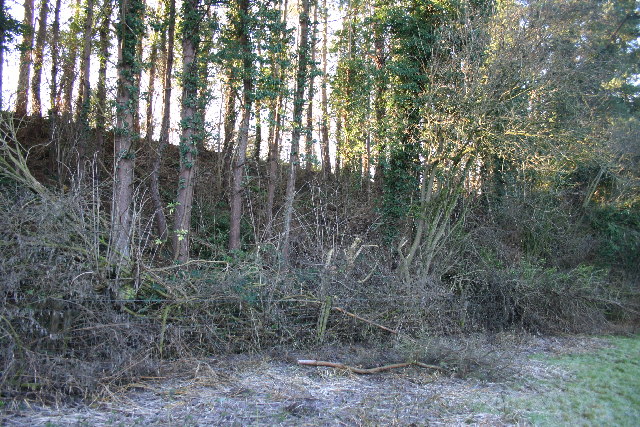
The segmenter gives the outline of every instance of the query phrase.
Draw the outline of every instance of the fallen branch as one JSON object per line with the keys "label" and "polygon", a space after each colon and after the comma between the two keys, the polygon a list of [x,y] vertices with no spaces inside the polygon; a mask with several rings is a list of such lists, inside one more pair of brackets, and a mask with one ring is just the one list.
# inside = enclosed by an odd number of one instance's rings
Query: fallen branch
{"label": "fallen branch", "polygon": [[410,366],[416,366],[428,369],[432,369],[440,371],[443,371],[443,368],[434,365],[430,365],[419,362],[408,362],[393,364],[372,368],[359,368],[339,363],[314,360],[298,360],[297,363],[301,365],[314,366],[323,366],[346,370],[358,374],[374,374],[394,369],[402,368]]}

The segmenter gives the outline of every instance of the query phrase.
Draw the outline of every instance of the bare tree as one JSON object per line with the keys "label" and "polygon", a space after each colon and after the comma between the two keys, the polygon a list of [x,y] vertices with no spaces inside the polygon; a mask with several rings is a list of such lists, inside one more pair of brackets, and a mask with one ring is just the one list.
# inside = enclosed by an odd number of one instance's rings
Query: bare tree
{"label": "bare tree", "polygon": [[301,8],[299,16],[300,34],[300,38],[298,50],[298,60],[293,105],[294,103],[293,116],[293,127],[291,143],[289,174],[285,196],[283,241],[282,246],[282,256],[285,263],[289,263],[290,249],[290,242],[291,222],[293,214],[293,206],[295,195],[296,173],[299,162],[299,143],[301,134],[302,122],[302,113],[304,102],[304,97],[305,87],[308,76],[309,46],[308,38],[309,34],[309,16],[310,0],[300,0]]}
{"label": "bare tree", "polygon": [[199,69],[197,55],[200,40],[199,35],[200,13],[198,9],[199,0],[185,0],[183,7],[184,12],[182,34],[183,71],[182,78],[181,122],[182,130],[180,140],[180,168],[174,222],[174,233],[173,237],[174,257],[178,262],[186,262],[189,257],[189,248],[191,225],[191,215],[193,200],[193,194],[196,172],[197,150],[200,126],[196,122],[199,116],[197,112]]}
{"label": "bare tree", "polygon": [[221,167],[222,167],[219,178],[219,185],[226,183],[229,175],[229,170],[232,162],[235,132],[235,128],[237,119],[236,98],[238,97],[238,91],[235,85],[236,76],[235,68],[232,64],[228,71],[226,83],[225,94],[224,133],[223,142],[223,157]]}
{"label": "bare tree", "polygon": [[321,121],[321,141],[322,163],[322,171],[324,179],[327,181],[331,173],[330,155],[329,146],[329,130],[328,103],[327,88],[328,84],[327,61],[328,29],[328,15],[327,0],[323,0],[323,34],[322,57],[322,72],[321,95],[321,112],[322,116]]}
{"label": "bare tree", "polygon": [[[278,162],[281,132],[283,95],[283,90],[281,87],[276,97],[273,101],[270,114],[271,121],[268,139],[268,172],[267,199],[265,207],[266,226],[265,233],[268,237],[272,234],[273,220],[273,214],[275,198],[276,185],[278,178]],[[278,76],[278,80],[284,80],[285,70],[281,65],[285,53],[284,50],[273,56],[272,61],[272,66],[274,70],[274,75]],[[287,21],[288,1],[285,0],[282,6],[281,21],[282,33],[284,33]]]}
{"label": "bare tree", "polygon": [[84,18],[82,47],[82,51],[80,61],[80,72],[78,97],[76,111],[78,118],[85,121],[88,117],[90,94],[90,72],[93,29],[93,18],[94,0],[87,0],[86,7],[86,14]]}
{"label": "bare tree", "polygon": [[138,88],[134,86],[135,76],[141,70],[136,58],[136,48],[138,39],[143,33],[143,26],[141,16],[144,9],[143,4],[138,0],[120,0],[120,21],[118,25],[118,77],[116,123],[114,151],[114,164],[113,205],[112,205],[110,262],[119,270],[125,268],[129,261],[131,254],[130,246],[133,216],[133,202],[135,155],[133,148],[134,132],[133,134],[134,112],[132,107],[134,98],[138,97]]}
{"label": "bare tree", "polygon": [[60,55],[59,49],[60,39],[60,22],[61,0],[56,0],[54,12],[54,20],[52,26],[52,35],[50,48],[51,52],[51,61],[52,65],[51,72],[50,95],[50,106],[54,120],[58,112],[58,89],[59,91],[58,82],[58,78]]}
{"label": "bare tree", "polygon": [[151,196],[154,208],[156,221],[156,225],[160,239],[165,239],[168,235],[168,229],[166,217],[163,210],[163,206],[160,195],[159,181],[160,169],[164,151],[168,144],[169,140],[169,133],[171,109],[172,77],[174,57],[175,20],[175,0],[168,0],[167,5],[168,9],[167,13],[168,25],[165,39],[166,43],[162,43],[163,55],[165,59],[163,81],[163,110],[159,142],[153,161],[152,170],[150,178]]}
{"label": "bare tree", "polygon": [[[67,51],[62,66],[62,77],[60,82],[61,98],[59,104],[59,109],[63,116],[68,116],[72,111],[72,103],[73,89],[76,77],[76,70],[78,51],[78,41],[74,39],[67,40]],[[77,26],[80,20],[81,0],[77,0],[77,5],[76,12],[72,19],[73,19]]]}
{"label": "bare tree", "polygon": [[44,50],[46,38],[48,7],[48,0],[41,0],[41,4],[38,21],[38,30],[36,36],[33,65],[34,71],[31,83],[31,110],[34,115],[38,116],[42,116],[41,95],[40,87],[41,85]]}
{"label": "bare tree", "polygon": [[84,19],[83,32],[82,51],[80,61],[80,72],[78,96],[76,110],[78,137],[77,145],[78,159],[78,174],[81,179],[85,176],[85,165],[87,158],[89,139],[90,81],[91,50],[93,35],[93,18],[94,0],[87,0],[86,4],[87,8]]}
{"label": "bare tree", "polygon": [[[107,79],[107,68],[109,56],[111,15],[113,6],[113,0],[104,0],[101,10],[101,18],[98,31],[99,35],[98,45],[99,55],[99,60],[98,79],[96,91],[97,104],[96,123],[96,145],[97,159],[101,158],[100,153],[102,152],[104,145],[105,127],[108,115],[107,108],[107,89],[106,85]],[[98,180],[100,177],[100,169],[98,169]]]}
{"label": "bare tree", "polygon": [[151,147],[153,136],[153,101],[155,94],[155,83],[157,70],[158,50],[158,40],[154,39],[152,43],[149,59],[150,66],[149,75],[149,84],[147,94],[146,119],[146,135],[145,140],[148,146]]}
{"label": "bare tree", "polygon": [[316,54],[317,32],[317,19],[318,13],[317,0],[313,0],[314,14],[312,35],[311,38],[311,59],[309,65],[309,82],[307,100],[308,98],[308,104],[306,114],[305,157],[305,167],[307,171],[311,170],[313,155],[313,105],[314,89],[315,67]]}
{"label": "bare tree", "polygon": [[23,116],[27,114],[27,106],[29,91],[29,80],[32,62],[34,11],[34,0],[25,0],[24,5],[23,36],[21,46],[20,64],[19,69],[18,84],[16,94],[16,102],[15,111],[17,116]]}
{"label": "bare tree", "polygon": [[233,167],[231,198],[230,230],[229,245],[229,250],[238,250],[241,246],[240,232],[241,228],[243,187],[242,180],[245,167],[251,111],[253,96],[253,63],[248,19],[249,11],[249,0],[237,0],[239,16],[237,24],[238,39],[242,52],[243,74],[242,78],[243,84],[243,113],[238,136],[238,140]]}

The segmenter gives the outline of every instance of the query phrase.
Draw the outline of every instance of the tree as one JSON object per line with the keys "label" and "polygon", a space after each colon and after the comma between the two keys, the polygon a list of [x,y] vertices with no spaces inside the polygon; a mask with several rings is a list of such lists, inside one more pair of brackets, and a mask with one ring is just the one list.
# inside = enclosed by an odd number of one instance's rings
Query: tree
{"label": "tree", "polygon": [[167,221],[163,210],[163,206],[160,194],[159,175],[164,152],[169,142],[169,132],[171,109],[172,79],[174,56],[175,18],[175,0],[169,0],[166,4],[166,36],[164,36],[163,51],[164,61],[163,88],[163,105],[161,127],[158,147],[154,154],[151,174],[150,178],[151,196],[154,208],[157,229],[159,238],[162,240],[168,237],[168,232]]}
{"label": "tree", "polygon": [[85,13],[82,34],[82,48],[80,60],[80,71],[78,97],[76,111],[78,119],[88,128],[88,118],[90,103],[90,80],[91,58],[93,31],[94,0],[86,0],[86,15]]}
{"label": "tree", "polygon": [[51,72],[50,95],[50,104],[52,120],[52,128],[55,129],[55,119],[58,113],[59,102],[58,89],[58,76],[60,57],[59,47],[60,41],[60,24],[61,0],[56,0],[54,11],[54,20],[52,24],[52,32],[50,48],[51,52]]}
{"label": "tree", "polygon": [[141,66],[136,57],[136,49],[139,38],[144,34],[144,23],[142,14],[145,5],[139,0],[119,0],[119,14],[120,20],[117,25],[118,43],[118,81],[116,107],[116,118],[114,152],[114,176],[111,221],[111,232],[109,261],[118,272],[127,266],[131,256],[131,239],[133,216],[133,206],[135,154],[133,147],[133,141],[136,136],[133,131],[134,100],[139,94],[138,88],[134,85],[135,77],[140,72]]}
{"label": "tree", "polygon": [[22,41],[20,47],[20,61],[18,83],[16,94],[16,102],[15,111],[17,116],[23,116],[27,114],[27,106],[29,91],[29,80],[32,62],[33,37],[34,31],[34,0],[25,0],[24,5],[23,34]]}
{"label": "tree", "polygon": [[322,53],[322,68],[321,97],[321,126],[320,135],[321,139],[320,143],[321,147],[322,165],[323,178],[327,181],[331,173],[329,141],[329,125],[327,88],[328,84],[327,61],[328,31],[328,14],[327,1],[323,0],[322,12],[323,16],[323,30]]}
{"label": "tree", "polygon": [[252,104],[253,100],[254,73],[252,45],[250,37],[250,11],[249,0],[237,0],[237,9],[238,13],[237,24],[237,39],[241,48],[242,56],[242,72],[243,94],[242,117],[238,136],[238,140],[233,167],[231,198],[231,206],[229,248],[232,251],[240,249],[241,245],[240,235],[242,210],[243,184],[243,174],[245,167]]}
{"label": "tree", "polygon": [[293,214],[293,205],[295,197],[296,174],[299,166],[299,145],[302,127],[302,115],[304,100],[305,87],[308,77],[309,47],[309,29],[310,19],[309,14],[310,0],[300,0],[299,25],[299,37],[297,69],[293,102],[293,113],[292,132],[289,171],[285,196],[284,216],[284,225],[282,247],[282,257],[285,264],[289,263],[291,223]]}
{"label": "tree", "polygon": [[31,82],[31,110],[34,115],[41,116],[42,112],[40,89],[42,77],[42,70],[45,44],[46,40],[47,20],[49,7],[48,6],[48,0],[41,0],[38,24],[38,30],[36,35],[33,65],[33,76]]}
{"label": "tree", "polygon": [[90,85],[90,74],[91,56],[93,33],[93,18],[94,0],[86,0],[86,13],[84,17],[82,48],[80,60],[80,72],[78,96],[76,111],[76,120],[78,123],[78,174],[80,179],[83,179],[85,174],[85,163],[87,159],[87,155],[89,140]]}
{"label": "tree", "polygon": [[312,164],[315,159],[313,152],[313,108],[314,86],[314,80],[316,73],[316,55],[317,33],[317,20],[318,13],[317,0],[314,0],[314,10],[313,29],[311,32],[311,56],[309,66],[309,75],[308,96],[307,94],[308,103],[306,115],[305,150],[305,166],[307,171],[310,171]]}
{"label": "tree", "polygon": [[202,126],[197,121],[201,117],[198,113],[199,66],[197,57],[200,40],[200,33],[199,29],[203,13],[199,10],[199,0],[187,0],[183,3],[182,14],[183,19],[181,30],[183,63],[182,80],[181,121],[181,133],[179,145],[180,157],[180,165],[174,222],[173,238],[174,258],[179,262],[186,262],[189,257],[189,247],[191,227],[191,215],[193,200],[193,193],[196,170],[198,139],[203,137],[200,132]]}
{"label": "tree", "polygon": [[[97,103],[96,120],[96,151],[98,159],[100,159],[104,144],[106,125],[109,115],[107,108],[107,69],[109,57],[111,17],[113,6],[113,0],[104,0],[101,8],[99,22],[98,33],[99,37],[98,42],[98,56],[99,60],[98,71],[98,78],[96,92]],[[100,168],[98,168],[98,174],[97,179],[100,180]]]}
{"label": "tree", "polygon": [[75,12],[71,20],[69,29],[62,33],[63,37],[63,41],[62,45],[65,49],[65,54],[62,63],[62,76],[60,82],[60,95],[57,108],[66,120],[70,120],[70,116],[73,108],[72,104],[73,90],[76,78],[76,70],[79,42],[77,36],[81,31],[81,0],[76,0]]}
{"label": "tree", "polygon": [[287,59],[288,46],[290,37],[287,25],[288,2],[286,0],[282,3],[278,3],[282,6],[282,11],[272,16],[273,34],[270,53],[270,83],[266,88],[271,94],[271,104],[269,114],[269,121],[270,125],[268,139],[268,153],[267,198],[264,211],[266,224],[265,235],[271,237],[273,225],[273,216],[276,188],[278,180],[278,163],[283,115],[283,100],[287,92],[286,81],[286,70],[289,63]]}

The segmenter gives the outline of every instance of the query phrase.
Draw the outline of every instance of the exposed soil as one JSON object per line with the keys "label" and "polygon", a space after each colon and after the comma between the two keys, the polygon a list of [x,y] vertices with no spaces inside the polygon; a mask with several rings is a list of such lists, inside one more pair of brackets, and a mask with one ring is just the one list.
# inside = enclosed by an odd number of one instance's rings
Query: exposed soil
{"label": "exposed soil", "polygon": [[496,336],[432,342],[433,354],[443,354],[444,373],[414,366],[374,375],[359,375],[330,368],[301,366],[296,363],[297,358],[326,360],[367,367],[389,362],[398,358],[397,350],[358,347],[334,348],[327,347],[315,352],[300,352],[272,351],[268,354],[227,356],[220,358],[184,361],[166,368],[163,377],[134,384],[119,389],[111,388],[109,398],[70,406],[44,407],[24,402],[20,409],[6,409],[0,416],[1,424],[10,426],[98,425],[169,425],[192,426],[229,425],[245,426],[250,425],[312,426],[321,425],[526,425],[522,414],[514,413],[506,403],[510,398],[545,392],[537,379],[564,377],[569,374],[529,356],[537,353],[554,355],[592,351],[607,345],[604,339],[589,337],[543,337],[498,335]]}

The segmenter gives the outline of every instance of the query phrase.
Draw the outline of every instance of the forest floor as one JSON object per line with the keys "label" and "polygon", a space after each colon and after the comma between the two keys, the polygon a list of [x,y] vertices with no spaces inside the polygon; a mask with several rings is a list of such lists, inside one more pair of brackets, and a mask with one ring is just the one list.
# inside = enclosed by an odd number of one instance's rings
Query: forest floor
{"label": "forest floor", "polygon": [[319,359],[367,367],[388,363],[397,356],[396,351],[373,346],[325,347],[312,353],[299,351],[271,351],[267,354],[226,356],[219,358],[183,361],[165,368],[161,377],[129,385],[125,388],[112,388],[108,397],[92,402],[65,406],[45,407],[24,402],[19,409],[4,408],[0,415],[0,424],[10,426],[64,426],[68,425],[145,426],[280,425],[284,426],[437,425],[640,425],[640,338],[573,336],[548,337],[501,334],[448,341],[430,341],[431,353],[443,354],[445,371],[409,367],[372,375],[360,375],[332,368],[297,365],[297,359]]}

